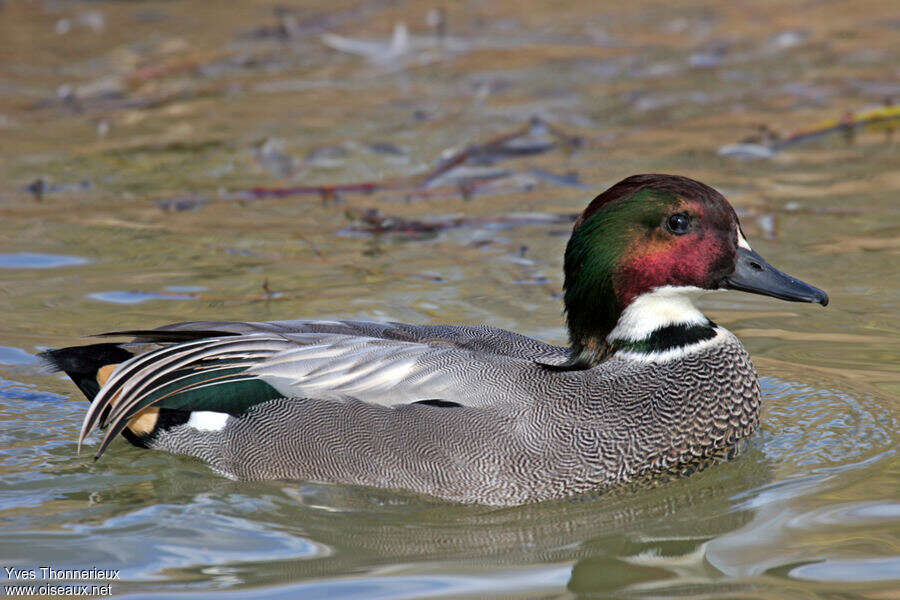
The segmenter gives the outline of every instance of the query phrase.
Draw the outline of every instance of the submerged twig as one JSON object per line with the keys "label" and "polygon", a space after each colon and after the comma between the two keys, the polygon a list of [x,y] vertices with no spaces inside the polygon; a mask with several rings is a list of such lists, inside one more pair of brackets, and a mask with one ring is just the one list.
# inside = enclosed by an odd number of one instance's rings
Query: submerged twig
{"label": "submerged twig", "polygon": [[570,223],[577,219],[577,214],[537,213],[515,213],[493,217],[471,217],[455,216],[437,217],[430,219],[408,219],[384,214],[376,208],[371,208],[361,213],[348,212],[348,216],[355,219],[356,223],[343,229],[338,233],[351,234],[396,234],[410,236],[430,235],[445,230],[469,226],[490,225],[500,227],[512,227],[516,226]]}
{"label": "submerged twig", "polygon": [[719,154],[725,156],[735,156],[747,158],[767,158],[784,149],[809,141],[835,134],[843,134],[848,144],[853,142],[857,131],[867,128],[878,128],[884,131],[887,139],[890,140],[896,125],[900,122],[900,106],[894,106],[890,100],[885,100],[885,106],[854,112],[847,112],[837,119],[832,118],[821,122],[807,129],[796,132],[784,139],[779,139],[776,133],[764,125],[758,126],[758,134],[738,144],[730,144],[719,148]]}
{"label": "submerged twig", "polygon": [[773,144],[772,147],[775,151],[809,140],[836,133],[842,133],[846,135],[851,135],[853,131],[875,125],[886,125],[886,129],[892,130],[891,124],[900,121],[900,106],[894,106],[888,102],[887,106],[860,111],[856,113],[850,112],[845,113],[840,119],[831,119],[820,123],[808,130],[797,132],[786,139]]}
{"label": "submerged twig", "polygon": [[194,71],[210,63],[221,61],[233,56],[233,52],[205,52],[187,56],[179,56],[171,57],[155,62],[150,62],[134,70],[125,76],[125,81],[130,85],[137,85],[151,80],[164,78],[172,75]]}
{"label": "submerged twig", "polygon": [[[267,198],[280,198],[298,195],[319,195],[325,203],[347,193],[359,193],[370,194],[382,191],[395,191],[408,193],[408,197],[425,197],[449,192],[461,194],[465,197],[471,197],[482,183],[501,178],[494,170],[468,176],[455,184],[435,185],[438,180],[455,168],[475,159],[486,161],[542,153],[558,147],[579,147],[583,141],[580,137],[567,134],[539,117],[534,117],[527,124],[512,131],[494,137],[482,143],[470,145],[440,161],[431,169],[423,174],[380,181],[369,181],[353,183],[280,187],[257,187],[228,194],[228,198],[245,201]],[[514,144],[529,136],[544,135],[553,140],[518,145]],[[580,185],[569,174],[567,179],[557,177],[560,185]],[[544,172],[539,172],[543,180],[552,181]]]}
{"label": "submerged twig", "polygon": [[[518,156],[542,153],[550,150],[559,145],[574,147],[581,144],[581,138],[566,134],[540,117],[533,117],[527,124],[513,131],[499,135],[483,143],[471,145],[441,161],[429,171],[422,175],[419,184],[421,188],[427,186],[452,169],[474,158],[481,157]],[[554,139],[553,143],[545,143],[522,148],[516,148],[510,144],[529,135],[539,134],[545,132]]]}

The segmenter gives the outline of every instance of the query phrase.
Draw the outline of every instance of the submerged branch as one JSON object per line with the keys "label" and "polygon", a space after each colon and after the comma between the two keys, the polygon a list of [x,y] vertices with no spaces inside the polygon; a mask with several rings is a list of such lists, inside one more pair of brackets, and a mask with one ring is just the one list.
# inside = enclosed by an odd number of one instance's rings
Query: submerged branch
{"label": "submerged branch", "polygon": [[[325,202],[338,199],[342,194],[353,193],[370,194],[383,191],[405,192],[408,198],[438,196],[442,194],[459,194],[467,198],[475,194],[483,183],[510,176],[511,172],[500,175],[489,170],[479,174],[470,175],[455,182],[440,182],[455,168],[474,161],[492,162],[518,156],[540,154],[556,148],[576,148],[582,145],[582,138],[568,134],[539,117],[534,117],[525,125],[481,143],[470,145],[442,160],[424,174],[381,181],[369,181],[352,183],[279,187],[259,187],[233,192],[227,196],[240,202],[268,198],[279,198],[298,195],[318,195]],[[570,175],[555,177],[559,185],[581,185]],[[547,174],[541,172],[543,180],[551,181]]]}

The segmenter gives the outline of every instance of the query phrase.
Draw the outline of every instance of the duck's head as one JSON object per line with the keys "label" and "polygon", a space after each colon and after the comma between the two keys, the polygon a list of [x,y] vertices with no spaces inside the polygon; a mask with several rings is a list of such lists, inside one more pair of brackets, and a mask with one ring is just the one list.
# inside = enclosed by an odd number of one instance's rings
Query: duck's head
{"label": "duck's head", "polygon": [[618,347],[637,347],[663,332],[668,338],[682,330],[695,337],[703,333],[697,330],[713,326],[693,305],[691,297],[705,290],[739,290],[792,301],[828,303],[826,293],[778,270],[753,251],[743,236],[735,210],[719,192],[698,181],[674,175],[646,174],[626,178],[595,198],[576,221],[565,254],[565,303],[574,359],[585,366],[595,364]]}

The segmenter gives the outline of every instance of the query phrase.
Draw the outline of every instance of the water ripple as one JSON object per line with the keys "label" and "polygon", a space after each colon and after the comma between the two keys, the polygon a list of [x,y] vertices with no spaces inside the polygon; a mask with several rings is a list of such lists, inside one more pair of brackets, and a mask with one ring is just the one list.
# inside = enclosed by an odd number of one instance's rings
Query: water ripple
{"label": "water ripple", "polygon": [[27,252],[12,253],[0,254],[0,268],[13,269],[47,269],[71,266],[82,265],[88,263],[88,259],[76,256]]}

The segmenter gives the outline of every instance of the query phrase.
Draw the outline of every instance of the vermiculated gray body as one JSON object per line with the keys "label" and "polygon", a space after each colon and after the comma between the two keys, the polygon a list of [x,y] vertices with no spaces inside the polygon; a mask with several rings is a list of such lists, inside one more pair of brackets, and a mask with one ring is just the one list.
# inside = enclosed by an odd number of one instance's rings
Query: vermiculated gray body
{"label": "vermiculated gray body", "polygon": [[[753,432],[758,423],[760,397],[756,373],[744,348],[733,335],[721,329],[715,342],[664,362],[646,362],[615,356],[590,370],[554,372],[535,362],[563,362],[567,350],[490,327],[420,327],[402,324],[302,321],[265,324],[215,324],[218,329],[247,333],[265,331],[322,337],[319,347],[337,347],[351,337],[412,343],[414,366],[395,382],[398,404],[371,383],[356,398],[338,385],[330,395],[272,400],[255,406],[240,418],[230,418],[220,431],[200,431],[185,424],[157,434],[151,447],[201,458],[219,472],[240,479],[301,479],[401,489],[462,502],[507,505],[557,498],[625,482],[711,457]],[[367,363],[391,366],[397,345],[389,343],[352,354],[364,379]],[[460,403],[464,406],[444,407],[411,403],[409,396],[421,381],[435,393],[425,398]],[[174,327],[204,328],[203,322]]]}

